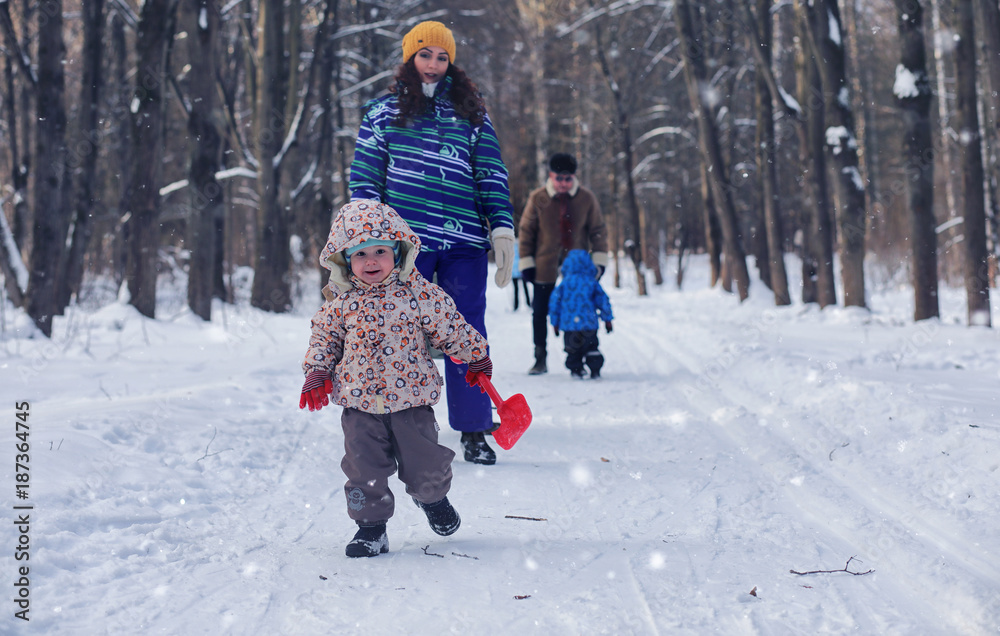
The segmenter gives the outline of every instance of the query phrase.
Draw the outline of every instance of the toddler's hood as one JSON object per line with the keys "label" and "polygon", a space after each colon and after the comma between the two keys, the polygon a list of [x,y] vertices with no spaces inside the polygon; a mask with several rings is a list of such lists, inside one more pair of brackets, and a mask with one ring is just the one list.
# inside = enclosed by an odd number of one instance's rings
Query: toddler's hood
{"label": "toddler's hood", "polygon": [[399,279],[405,282],[413,271],[416,256],[420,248],[420,240],[398,213],[388,205],[372,200],[354,200],[342,207],[333,221],[328,240],[320,256],[320,264],[331,271],[330,282],[324,290],[324,295],[330,298],[351,289],[351,270],[343,251],[360,244],[369,239],[392,240],[400,241],[401,251],[399,269]]}
{"label": "toddler's hood", "polygon": [[564,276],[569,276],[578,275],[596,279],[597,270],[589,253],[584,250],[576,249],[568,252],[566,258],[561,266],[561,270]]}

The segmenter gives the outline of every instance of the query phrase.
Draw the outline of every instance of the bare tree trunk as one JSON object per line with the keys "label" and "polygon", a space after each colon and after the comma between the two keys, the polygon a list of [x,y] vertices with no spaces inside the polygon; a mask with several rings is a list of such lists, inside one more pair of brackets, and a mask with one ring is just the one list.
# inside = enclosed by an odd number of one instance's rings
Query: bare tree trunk
{"label": "bare tree trunk", "polygon": [[[22,78],[17,99],[20,106],[18,111],[24,115],[19,119],[17,132],[11,130],[11,135],[20,135],[21,162],[17,169],[21,172],[24,197],[20,204],[15,204],[15,216],[13,220],[13,232],[24,257],[27,261],[28,253],[26,248],[30,243],[30,237],[32,230],[32,212],[30,204],[31,198],[29,185],[34,178],[33,171],[35,160],[34,152],[36,145],[35,139],[36,129],[34,118],[30,114],[37,111],[37,78],[28,69],[21,73]],[[41,5],[33,0],[21,0],[21,20],[24,25],[30,24]],[[29,58],[27,54],[35,37],[31,30],[26,28],[22,32],[18,46],[20,51],[24,52],[22,64],[27,64]]]}
{"label": "bare tree trunk", "polygon": [[349,181],[348,175],[353,151],[353,139],[349,139],[344,133],[345,129],[345,113],[344,102],[341,94],[342,90],[343,70],[344,66],[340,58],[335,56],[334,90],[336,96],[333,102],[336,113],[334,132],[336,143],[337,171],[339,175],[340,191],[332,208],[337,209],[350,200]]}
{"label": "bare tree trunk", "polygon": [[[333,84],[334,96],[332,104],[336,114],[334,129],[336,167],[338,175],[339,190],[336,194],[332,208],[334,210],[350,201],[349,178],[349,171],[353,156],[357,129],[348,130],[345,118],[345,100],[342,95],[345,70],[350,73],[350,66],[345,65],[341,56],[334,55],[334,67]],[[341,9],[338,1],[337,16],[334,24],[346,23],[346,18],[339,17]],[[350,8],[349,4],[344,7],[345,14]]]}
{"label": "bare tree trunk", "polygon": [[[779,155],[775,136],[774,113],[771,98],[778,99],[777,95],[772,96],[769,84],[761,72],[756,79],[757,131],[756,138],[757,166],[760,177],[768,253],[768,271],[770,284],[777,307],[791,304],[784,260],[784,235],[781,224],[780,201],[778,195],[777,170],[775,163]],[[772,17],[770,11],[772,0],[757,0],[756,14],[757,30],[761,37],[760,46],[764,60],[769,66],[771,62],[772,39]]]}
{"label": "bare tree trunk", "polygon": [[25,293],[28,282],[27,271],[23,263],[11,230],[7,222],[6,216],[0,209],[0,272],[4,277],[5,282],[4,287],[11,302],[16,307],[23,306]]}
{"label": "bare tree trunk", "polygon": [[10,12],[10,6],[9,2],[0,3],[0,30],[3,34],[3,38],[5,58],[10,62],[16,63],[19,70],[33,88],[37,88],[38,80],[31,67],[31,63],[28,51],[29,33],[27,26],[30,22],[32,12],[30,3],[26,1],[22,6],[25,10],[22,19],[23,28],[22,32],[25,36],[23,43],[18,41],[13,21]]}
{"label": "bare tree trunk", "polygon": [[839,202],[838,219],[842,278],[845,306],[866,307],[864,272],[866,217],[865,185],[859,170],[858,149],[853,114],[850,109],[849,88],[846,73],[846,56],[843,44],[843,30],[837,0],[820,0],[803,4],[803,0],[796,0],[796,4],[803,8],[808,19],[807,41],[816,61],[822,83],[827,122],[826,133],[826,145],[829,157],[836,170],[835,184]]}
{"label": "bare tree trunk", "polygon": [[[28,277],[23,275],[27,271],[21,258],[20,243],[9,226],[5,215],[0,208],[0,272],[4,277],[4,282],[8,297],[15,307],[21,307],[24,302],[24,296],[28,282]],[[15,107],[15,70],[9,54],[4,59],[4,84],[3,105],[7,115],[7,125],[10,154],[10,161],[15,212],[15,218],[19,217],[17,207],[25,207],[24,195],[27,183],[21,170],[18,143],[17,113]],[[9,50],[13,50],[12,42],[16,44],[16,38],[13,32],[9,14],[9,3],[3,3],[0,7],[0,18],[4,23],[4,41]]]}
{"label": "bare tree trunk", "polygon": [[709,256],[710,272],[709,287],[713,287],[723,279],[723,265],[722,261],[723,245],[723,239],[707,167],[704,161],[699,163],[700,175],[700,189],[703,208],[703,220],[705,235],[706,250]]}
{"label": "bare tree trunk", "polygon": [[191,255],[189,267],[187,298],[190,309],[196,315],[207,321],[211,320],[211,307],[214,294],[214,274],[216,242],[216,221],[223,209],[223,190],[214,176],[221,163],[222,138],[214,122],[216,103],[216,57],[215,44],[219,20],[218,0],[190,0],[195,23],[190,26],[189,44],[190,58],[200,63],[193,65],[189,78],[191,106],[188,122],[188,130],[194,142],[189,173],[191,203],[187,226],[187,242]]}
{"label": "bare tree trunk", "polygon": [[833,225],[830,196],[826,177],[827,169],[824,151],[825,110],[821,84],[815,59],[810,53],[806,44],[807,18],[801,10],[797,10],[795,23],[800,42],[797,52],[796,66],[799,101],[804,110],[805,124],[798,128],[800,164],[802,168],[799,180],[806,194],[808,211],[802,243],[803,257],[802,264],[803,302],[817,302],[821,308],[836,304],[836,293],[833,263]]}
{"label": "bare tree trunk", "polygon": [[162,155],[165,112],[166,65],[167,53],[173,37],[176,8],[176,0],[147,0],[142,9],[136,41],[138,63],[131,121],[131,157],[145,160],[135,161],[123,196],[122,209],[128,214],[127,261],[126,274],[131,303],[143,316],[155,317],[159,238],[159,193],[162,171]]}
{"label": "bare tree trunk", "polygon": [[990,327],[991,323],[989,292],[989,276],[984,193],[984,173],[980,141],[981,134],[977,109],[975,32],[973,7],[970,2],[956,2],[957,31],[956,54],[956,107],[961,148],[961,163],[965,203],[964,208],[965,277],[969,325]]}
{"label": "bare tree trunk", "polygon": [[243,89],[246,95],[250,97],[249,104],[253,111],[252,121],[256,121],[256,112],[258,89],[257,85],[258,79],[258,67],[257,50],[258,42],[253,39],[255,35],[259,38],[263,38],[263,33],[258,33],[253,20],[255,3],[251,0],[243,0],[244,8],[240,17],[240,29],[243,36],[243,52],[244,70],[242,74],[245,84]]}
{"label": "bare tree trunk", "polygon": [[[226,271],[226,229],[228,225],[227,218],[228,206],[223,202],[213,221],[214,258],[212,266],[212,294],[214,298],[228,302],[232,301],[231,295],[227,289],[225,277]],[[228,189],[223,187],[221,197],[225,201]]]}
{"label": "bare tree trunk", "polygon": [[285,49],[283,69],[282,74],[285,78],[285,120],[289,122],[293,120],[298,107],[301,84],[300,75],[301,42],[302,0],[288,0],[287,18],[283,41],[283,45]]}
{"label": "bare tree trunk", "polygon": [[663,284],[663,276],[660,264],[660,255],[661,251],[660,240],[661,234],[658,221],[659,216],[655,214],[646,212],[645,205],[642,208],[645,219],[645,235],[643,239],[644,252],[643,257],[643,262],[653,275],[653,284],[659,286]]}
{"label": "bare tree trunk", "polygon": [[[339,74],[339,62],[336,58],[336,44],[331,36],[339,28],[339,0],[327,0],[321,22],[317,32],[317,48],[321,63],[319,70],[318,101],[323,110],[320,120],[320,131],[316,156],[319,185],[313,207],[306,226],[310,236],[308,240],[313,247],[313,251],[318,258],[330,227],[337,197],[335,193],[333,176],[337,171],[334,161],[334,146],[339,144],[335,134],[334,122],[339,101],[339,87],[335,99],[333,93],[334,78]],[[327,282],[321,274],[319,282],[321,289]]]}
{"label": "bare tree trunk", "polygon": [[[110,23],[111,55],[109,61],[110,79],[109,86],[111,94],[110,115],[118,124],[111,129],[109,145],[112,149],[110,156],[110,167],[112,174],[116,175],[113,189],[123,193],[130,181],[132,172],[131,149],[131,134],[129,105],[131,94],[135,91],[130,86],[130,69],[125,29],[126,22],[121,8],[115,8],[112,12]],[[126,254],[127,234],[126,212],[119,207],[117,221],[113,235],[110,262],[112,274],[117,287],[121,286],[125,279],[127,267],[127,258]]]}
{"label": "bare tree trunk", "polygon": [[637,196],[633,175],[634,163],[631,132],[628,109],[618,83],[613,76],[606,56],[599,22],[595,21],[594,28],[596,43],[595,50],[613,98],[624,159],[622,170],[625,180],[627,206],[629,211],[626,229],[630,243],[630,253],[637,278],[637,292],[641,297],[648,294],[643,264],[646,225],[645,216]]}
{"label": "bare tree trunk", "polygon": [[[300,143],[300,134],[309,127],[307,117],[315,97],[314,82],[306,80],[303,96],[302,49],[302,12],[306,7],[306,0],[285,0],[283,5],[284,25],[282,40],[284,52],[281,59],[281,70],[279,76],[283,82],[283,119],[286,123],[283,143],[279,151],[278,161],[281,167],[278,177],[278,204],[285,213],[288,235],[303,233],[296,230],[296,212],[299,206],[295,198],[300,192],[298,186],[301,180],[293,181],[296,176],[300,177],[316,159],[315,154],[304,152],[309,145]],[[319,63],[319,57],[314,52],[307,65],[306,77],[311,80]],[[290,259],[289,266],[290,285],[295,279],[291,271],[292,263]],[[314,12],[310,2],[307,11]],[[303,190],[313,191],[310,186]],[[291,245],[288,252],[291,260]]]}
{"label": "bare tree trunk", "polygon": [[99,120],[103,84],[102,69],[102,35],[104,19],[103,0],[82,0],[84,38],[83,53],[83,67],[79,108],[79,129],[72,153],[69,157],[69,166],[75,173],[76,179],[74,203],[74,219],[71,234],[72,239],[60,286],[60,304],[67,307],[73,295],[79,294],[84,269],[84,258],[92,235],[95,198],[101,196],[97,181],[98,157],[101,139]]}
{"label": "bare tree trunk", "polygon": [[[980,31],[985,50],[985,63],[980,67],[984,74],[984,83],[987,89],[982,92],[987,122],[985,137],[988,161],[987,170],[988,198],[987,215],[990,226],[988,245],[992,245],[991,256],[996,266],[996,260],[1000,258],[1000,3],[989,0],[978,0],[976,6],[978,13],[977,23],[981,25]],[[991,278],[990,285],[995,287],[996,279]]]}
{"label": "bare tree trunk", "polygon": [[279,197],[280,167],[275,161],[281,148],[286,128],[283,116],[285,91],[282,76],[284,50],[283,43],[283,0],[262,0],[259,8],[255,127],[258,167],[257,191],[259,207],[257,237],[258,253],[250,303],[256,308],[282,313],[291,307],[289,272],[290,262],[288,219],[281,207]]}
{"label": "bare tree trunk", "polygon": [[934,156],[930,115],[932,95],[925,53],[922,6],[915,0],[896,0],[901,46],[900,64],[897,68],[894,91],[904,120],[904,146],[909,160],[907,168],[907,194],[910,223],[911,263],[915,302],[914,319],[918,321],[939,316],[937,271],[937,242],[933,201],[934,173]]}
{"label": "bare tree trunk", "polygon": [[1000,3],[992,0],[976,0],[977,21],[981,26],[980,32],[986,53],[986,59],[982,67],[989,81],[990,90],[985,92],[989,96],[986,101],[987,110],[989,114],[988,119],[993,129],[993,134],[1000,134]]}
{"label": "bare tree trunk", "polygon": [[[620,255],[624,251],[624,246],[621,218],[618,206],[611,206],[613,210],[608,221],[609,237],[609,246],[614,267],[613,287],[621,288],[622,277]],[[612,168],[608,174],[608,191],[613,200],[617,199],[619,184],[618,174],[619,170],[617,163],[613,163]]]}
{"label": "bare tree trunk", "polygon": [[942,151],[940,155],[945,191],[946,213],[947,218],[953,217],[957,212],[957,207],[955,195],[952,163],[950,118],[949,114],[946,82],[947,76],[944,51],[946,34],[946,30],[942,22],[942,4],[949,0],[930,0],[932,11],[932,29],[934,45],[935,71],[937,89],[938,125],[941,132]]}
{"label": "bare tree trunk", "polygon": [[[37,80],[33,74],[25,48],[18,40],[11,21],[9,1],[0,4],[0,19],[3,29],[3,42],[9,54],[5,55],[5,88],[3,96],[3,105],[6,112],[14,211],[11,236],[18,249],[22,250],[26,247],[30,222],[29,195],[28,190],[31,160],[31,124],[30,110],[31,96],[36,88]],[[30,20],[30,9],[22,18],[26,25]],[[26,10],[31,6],[26,2]]]}
{"label": "bare tree trunk", "polygon": [[62,311],[58,304],[57,291],[69,219],[69,202],[62,201],[63,181],[67,177],[65,161],[66,141],[66,114],[64,102],[65,83],[63,65],[66,51],[62,33],[63,24],[61,0],[42,0],[39,4],[39,22],[37,56],[38,75],[36,140],[35,153],[38,163],[34,176],[34,216],[29,285],[27,292],[27,312],[45,336],[51,336],[53,316]]}
{"label": "bare tree trunk", "polygon": [[534,146],[536,183],[543,183],[547,177],[547,159],[549,152],[549,139],[548,118],[549,114],[548,93],[546,86],[546,70],[544,50],[546,39],[545,3],[540,0],[517,0],[517,7],[526,35],[526,67],[530,80],[533,98],[532,112],[534,116]]}
{"label": "bare tree trunk", "polygon": [[[877,156],[875,138],[875,126],[869,126],[873,119],[870,115],[872,100],[865,97],[872,92],[865,92],[870,83],[872,65],[863,63],[859,48],[859,33],[863,14],[857,6],[862,3],[869,4],[871,0],[841,0],[839,6],[843,7],[843,18],[841,22],[841,33],[844,40],[844,50],[846,58],[855,60],[855,71],[848,80],[851,100],[848,107],[858,115],[855,119],[855,132],[859,150],[858,157],[858,170],[865,178],[866,210],[871,210],[874,202],[870,197],[877,192],[877,170],[878,162],[870,159]],[[911,0],[915,3],[920,0]]]}
{"label": "bare tree trunk", "polygon": [[707,103],[702,89],[707,83],[703,57],[698,54],[705,51],[700,35],[696,33],[691,12],[690,0],[681,0],[676,6],[678,25],[681,36],[685,76],[691,107],[695,114],[699,129],[699,143],[703,161],[707,167],[709,183],[718,213],[723,238],[726,261],[725,267],[736,283],[740,301],[748,299],[750,279],[738,221],[732,196],[732,186],[728,178],[728,170],[723,160],[712,108]]}
{"label": "bare tree trunk", "polygon": [[[9,136],[10,161],[12,176],[14,219],[27,217],[27,203],[25,199],[27,187],[26,175],[22,170],[19,154],[15,103],[14,72],[9,55],[5,60],[5,82],[6,88],[3,99],[4,105],[7,112],[7,130],[13,132]],[[19,239],[9,226],[2,210],[0,210],[1,221],[3,225],[3,234],[0,238],[0,258],[8,296],[15,307],[23,306],[27,283],[27,279],[21,281],[16,273],[18,266],[24,267],[20,251],[24,241],[23,236]]]}

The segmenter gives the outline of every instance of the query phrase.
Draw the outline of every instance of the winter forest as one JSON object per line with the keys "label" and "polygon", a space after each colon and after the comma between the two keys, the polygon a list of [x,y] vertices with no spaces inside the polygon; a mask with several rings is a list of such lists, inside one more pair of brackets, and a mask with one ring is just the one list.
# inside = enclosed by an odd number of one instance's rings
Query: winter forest
{"label": "winter forest", "polygon": [[939,281],[966,289],[969,324],[990,326],[989,294],[997,279],[1000,128],[1000,4],[995,0],[754,0],[503,0],[457,1],[259,0],[0,0],[3,58],[0,176],[4,294],[48,336],[54,317],[75,301],[102,304],[127,288],[128,300],[143,316],[155,317],[157,278],[177,267],[188,272],[187,299],[192,313],[209,320],[213,298],[231,300],[234,272],[253,268],[252,306],[278,314],[290,309],[296,270],[313,269],[332,214],[348,199],[347,176],[365,102],[385,91],[399,62],[401,34],[422,19],[443,20],[457,33],[462,66],[481,89],[500,137],[516,215],[545,174],[545,158],[555,150],[575,153],[583,182],[598,195],[612,234],[614,285],[631,276],[638,294],[665,282],[661,264],[687,253],[705,253],[711,263],[708,283],[747,298],[750,262],[779,305],[790,302],[789,275],[781,255],[795,252],[801,265],[801,299],[809,304],[866,307],[865,276],[912,281],[915,321],[938,316]]}
{"label": "winter forest", "polygon": [[[7,401],[0,573],[9,593],[0,610],[0,634],[533,634],[997,634],[1000,629],[1000,414],[997,282],[1000,278],[1000,0],[0,0],[0,383]],[[608,228],[611,261],[601,281],[616,316],[599,340],[607,362],[599,377],[573,378],[552,334],[548,373],[529,376],[534,324],[530,306],[518,307],[517,286],[487,284],[487,325],[497,391],[531,405],[531,428],[489,467],[455,458],[449,498],[463,517],[459,533],[438,536],[393,477],[398,506],[388,524],[389,552],[370,559],[346,558],[345,543],[358,528],[345,509],[341,412],[301,410],[302,360],[327,274],[317,264],[335,213],[348,201],[350,168],[365,106],[394,82],[403,35],[425,19],[444,22],[456,36],[455,62],[480,89],[500,143],[516,222],[556,151],[576,155],[579,181],[597,196]],[[440,444],[458,450],[460,435],[439,403]]]}

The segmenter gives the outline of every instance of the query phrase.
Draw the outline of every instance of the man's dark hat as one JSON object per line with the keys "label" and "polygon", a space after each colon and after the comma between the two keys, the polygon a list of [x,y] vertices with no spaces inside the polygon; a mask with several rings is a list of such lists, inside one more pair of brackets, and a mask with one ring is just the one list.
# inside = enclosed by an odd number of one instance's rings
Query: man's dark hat
{"label": "man's dark hat", "polygon": [[552,155],[549,161],[549,167],[550,171],[559,174],[575,174],[577,167],[577,161],[572,155],[565,153],[557,153]]}

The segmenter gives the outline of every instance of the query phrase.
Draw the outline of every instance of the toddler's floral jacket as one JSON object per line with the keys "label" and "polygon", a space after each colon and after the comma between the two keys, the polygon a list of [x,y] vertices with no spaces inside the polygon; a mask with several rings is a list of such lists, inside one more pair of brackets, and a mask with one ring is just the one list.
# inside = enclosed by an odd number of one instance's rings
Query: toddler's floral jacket
{"label": "toddler's floral jacket", "polygon": [[[378,414],[438,403],[444,383],[428,349],[428,343],[448,355],[467,363],[485,358],[488,353],[486,339],[463,318],[449,295],[426,279],[413,267],[421,242],[401,217],[388,205],[369,200],[356,200],[344,206],[334,221],[327,243],[320,256],[321,264],[331,271],[330,281],[323,291],[326,301],[312,319],[312,333],[302,369],[307,375],[314,370],[327,370],[333,378],[332,403]],[[384,281],[370,286],[354,277],[343,251],[372,238],[401,241],[399,264]]]}

